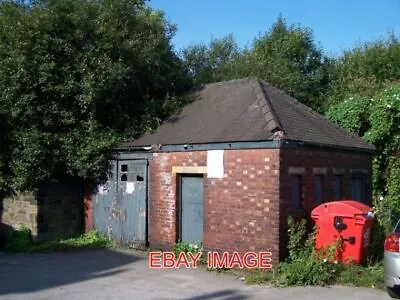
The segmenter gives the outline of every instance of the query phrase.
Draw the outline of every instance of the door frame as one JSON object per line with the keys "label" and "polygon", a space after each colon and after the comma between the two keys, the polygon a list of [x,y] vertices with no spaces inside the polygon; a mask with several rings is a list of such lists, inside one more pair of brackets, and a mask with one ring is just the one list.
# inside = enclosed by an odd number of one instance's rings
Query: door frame
{"label": "door frame", "polygon": [[204,224],[205,219],[204,214],[205,209],[204,184],[204,174],[200,173],[178,173],[176,177],[176,223],[175,221],[176,229],[176,235],[175,242],[177,243],[182,241],[182,178],[185,177],[193,177],[202,178],[203,180],[203,240],[204,238]]}

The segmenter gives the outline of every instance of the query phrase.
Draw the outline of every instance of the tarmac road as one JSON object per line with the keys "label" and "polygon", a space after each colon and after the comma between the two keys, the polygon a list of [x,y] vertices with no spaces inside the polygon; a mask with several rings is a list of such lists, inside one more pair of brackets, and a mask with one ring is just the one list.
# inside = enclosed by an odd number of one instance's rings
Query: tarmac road
{"label": "tarmac road", "polygon": [[106,299],[191,299],[195,300],[218,299],[257,299],[280,300],[289,299],[358,300],[369,300],[390,299],[384,291],[374,289],[345,287],[333,287],[327,288],[319,287],[277,288],[247,285],[238,277],[226,274],[218,274],[201,269],[155,270],[148,267],[148,259],[144,253],[138,252],[114,250],[90,250],[77,252],[64,252],[41,254],[15,254],[11,255],[0,253],[0,300],[7,299],[11,300],[24,299],[91,299],[95,300]]}

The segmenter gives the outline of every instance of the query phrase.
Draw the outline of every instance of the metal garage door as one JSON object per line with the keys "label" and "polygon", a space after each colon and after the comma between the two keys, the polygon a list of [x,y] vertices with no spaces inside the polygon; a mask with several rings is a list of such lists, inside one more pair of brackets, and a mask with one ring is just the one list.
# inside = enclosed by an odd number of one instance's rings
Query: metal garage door
{"label": "metal garage door", "polygon": [[93,198],[93,220],[95,228],[100,232],[107,235],[111,239],[121,244],[137,247],[146,244],[147,222],[147,168],[148,164],[147,160],[116,160],[111,162],[111,171],[107,183],[103,186],[99,187]]}

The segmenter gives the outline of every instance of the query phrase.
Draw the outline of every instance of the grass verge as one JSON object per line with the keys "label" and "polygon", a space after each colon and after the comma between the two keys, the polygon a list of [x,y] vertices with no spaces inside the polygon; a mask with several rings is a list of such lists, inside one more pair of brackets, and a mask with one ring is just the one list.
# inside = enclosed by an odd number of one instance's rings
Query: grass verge
{"label": "grass verge", "polygon": [[84,249],[89,248],[93,249],[98,248],[115,248],[116,244],[95,231],[88,232],[73,238],[63,239],[56,241],[37,243],[33,242],[31,239],[29,230],[22,228],[11,233],[5,246],[4,251],[10,253],[22,252],[31,253],[61,251],[65,251],[77,249]]}
{"label": "grass verge", "polygon": [[[276,269],[266,271],[260,270],[253,270],[246,273],[245,278],[245,282],[249,284],[268,284],[276,287],[297,286],[303,286],[318,285],[322,286],[331,285],[336,285],[364,287],[384,289],[383,276],[384,271],[382,262],[377,263],[364,266],[362,265],[353,265],[351,264],[347,266],[342,265],[336,269],[337,274],[328,281],[326,282],[316,282],[309,278],[309,274],[305,273],[300,277],[290,270],[294,266],[282,268],[280,264]],[[321,278],[326,277],[326,274],[322,274]]]}

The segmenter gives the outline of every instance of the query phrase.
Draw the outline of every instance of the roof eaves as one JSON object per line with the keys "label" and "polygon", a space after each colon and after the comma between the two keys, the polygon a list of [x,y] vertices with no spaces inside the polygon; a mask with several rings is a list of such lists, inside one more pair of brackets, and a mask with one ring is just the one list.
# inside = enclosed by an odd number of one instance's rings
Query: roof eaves
{"label": "roof eaves", "polygon": [[372,154],[374,152],[375,148],[372,144],[371,146],[373,146],[368,148],[366,147],[361,147],[353,146],[355,147],[348,146],[344,146],[336,144],[320,143],[316,142],[304,141],[300,140],[285,139],[285,141],[290,142],[294,142],[300,145],[321,147],[322,148],[327,148],[344,150],[362,152],[370,153]]}

